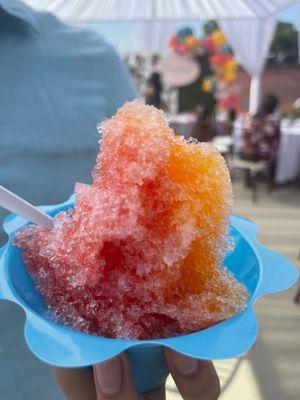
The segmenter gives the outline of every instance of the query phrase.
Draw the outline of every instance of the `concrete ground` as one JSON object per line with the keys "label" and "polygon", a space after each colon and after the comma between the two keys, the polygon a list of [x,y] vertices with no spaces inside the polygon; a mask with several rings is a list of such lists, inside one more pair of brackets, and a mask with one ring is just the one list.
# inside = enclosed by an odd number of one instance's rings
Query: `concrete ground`
{"label": "concrete ground", "polygon": [[[255,345],[244,358],[216,362],[223,389],[222,400],[295,400],[300,398],[300,306],[293,305],[293,297],[297,288],[293,288],[288,291],[261,299],[256,306],[256,310],[260,325],[259,337]],[[25,345],[23,337],[23,329],[24,317],[21,311],[13,304],[0,302],[0,400],[64,400],[56,386],[47,366],[35,359]],[[300,190],[290,188],[281,188],[274,191],[271,195],[267,195],[263,190],[259,202],[255,204],[251,202],[249,192],[239,185],[235,185],[235,212],[242,214],[252,219],[260,225],[261,229],[260,239],[262,243],[282,253],[291,259],[299,268],[300,264],[297,258],[300,247]],[[167,385],[167,400],[180,399],[172,380],[169,378]]]}

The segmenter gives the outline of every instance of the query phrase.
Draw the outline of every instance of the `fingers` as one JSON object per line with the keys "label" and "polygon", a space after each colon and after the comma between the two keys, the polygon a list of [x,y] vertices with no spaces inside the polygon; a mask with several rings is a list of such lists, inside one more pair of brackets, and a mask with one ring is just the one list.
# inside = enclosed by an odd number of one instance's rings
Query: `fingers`
{"label": "fingers", "polygon": [[96,392],[95,388],[92,368],[74,368],[70,369],[64,368],[55,368],[51,368],[51,369],[57,381],[63,392],[68,400],[96,400]]}
{"label": "fingers", "polygon": [[163,384],[158,388],[150,392],[148,392],[144,394],[139,397],[140,400],[164,400],[166,399],[165,390],[165,385]]}
{"label": "fingers", "polygon": [[211,361],[205,361],[187,357],[180,354],[172,350],[166,349],[165,352],[166,359],[171,373],[178,389],[184,400],[217,400],[220,394],[220,386],[219,379]]}
{"label": "fingers", "polygon": [[123,354],[100,364],[98,364],[93,367],[97,396],[97,400],[138,400],[138,398],[135,387],[128,358],[125,354]]}

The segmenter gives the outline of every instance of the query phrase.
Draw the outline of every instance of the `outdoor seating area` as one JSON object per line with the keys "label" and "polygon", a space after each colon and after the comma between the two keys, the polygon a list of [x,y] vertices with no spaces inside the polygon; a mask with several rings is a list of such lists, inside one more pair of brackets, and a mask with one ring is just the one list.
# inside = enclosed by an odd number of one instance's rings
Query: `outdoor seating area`
{"label": "outdoor seating area", "polygon": [[[253,201],[259,200],[259,186],[263,183],[267,187],[267,191],[276,190],[280,190],[280,186],[289,185],[300,188],[300,119],[292,119],[284,118],[279,122],[280,138],[273,162],[258,159],[252,161],[241,157],[245,132],[243,119],[246,118],[241,116],[232,124],[230,132],[225,135],[221,133],[228,127],[219,121],[218,126],[213,122],[214,137],[211,141],[218,149],[227,161],[232,175],[232,179],[239,179],[243,180],[250,190]],[[189,113],[170,117],[171,125],[177,134],[182,135],[187,138],[192,135],[193,130],[196,124],[196,115]]]}

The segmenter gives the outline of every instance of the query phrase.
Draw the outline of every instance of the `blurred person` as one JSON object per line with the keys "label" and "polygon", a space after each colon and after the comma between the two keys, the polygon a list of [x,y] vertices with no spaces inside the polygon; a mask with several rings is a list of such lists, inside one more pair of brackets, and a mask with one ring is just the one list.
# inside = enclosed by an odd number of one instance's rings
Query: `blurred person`
{"label": "blurred person", "polygon": [[164,109],[162,110],[166,111],[166,105],[162,100],[161,96],[163,87],[161,81],[160,74],[156,72],[154,72],[148,79],[146,84],[146,88],[145,103],[149,105],[152,105],[159,109]]}
{"label": "blurred person", "polygon": [[271,163],[275,163],[280,137],[280,121],[279,116],[275,112],[278,105],[278,100],[274,95],[268,94],[263,99],[257,113],[252,117],[249,118],[245,121],[243,135],[243,143],[241,153],[242,158],[249,161],[267,161]]}
{"label": "blurred person", "polygon": [[191,135],[191,136],[195,138],[200,142],[207,142],[211,141],[214,137],[215,135],[213,115],[210,111],[210,109],[205,105],[201,106],[197,106],[196,111],[197,119],[195,125],[192,130]]}
{"label": "blurred person", "polygon": [[227,110],[225,119],[222,123],[222,135],[231,136],[232,136],[233,129],[237,116],[235,109],[231,108]]}
{"label": "blurred person", "polygon": [[[1,142],[0,173],[0,184],[15,192],[34,204],[51,204],[65,201],[73,191],[75,181],[89,182],[97,151],[98,133],[96,127],[98,122],[113,115],[123,103],[134,98],[135,94],[128,74],[115,51],[96,33],[76,27],[67,26],[50,14],[42,12],[35,12],[18,0],[0,0],[0,138]],[[0,244],[4,238],[2,223],[4,212],[0,208]]]}

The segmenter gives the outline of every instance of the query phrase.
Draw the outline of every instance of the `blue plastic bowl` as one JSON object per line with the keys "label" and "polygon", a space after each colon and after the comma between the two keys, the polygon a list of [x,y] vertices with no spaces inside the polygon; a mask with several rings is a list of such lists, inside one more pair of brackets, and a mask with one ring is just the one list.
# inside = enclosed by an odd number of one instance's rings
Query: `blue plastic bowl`
{"label": "blue plastic bowl", "polygon": [[[212,360],[237,357],[246,352],[255,341],[258,331],[258,326],[253,307],[256,300],[263,295],[285,290],[297,281],[297,272],[293,265],[284,257],[262,246],[256,239],[258,228],[254,223],[240,216],[231,216],[230,234],[235,242],[234,250],[226,255],[223,265],[227,267],[239,281],[247,287],[250,295],[248,305],[242,313],[205,330],[190,334],[166,339],[144,340],[133,340],[111,339],[80,333],[54,323],[45,317],[45,309],[42,297],[37,292],[22,260],[22,251],[12,244],[12,238],[16,230],[25,225],[27,221],[13,214],[6,218],[4,228],[9,236],[9,242],[1,249],[0,280],[0,299],[12,301],[21,306],[26,314],[25,339],[32,352],[40,359],[48,364],[61,367],[82,367],[102,362],[124,351],[128,352],[139,394],[158,387],[169,373],[163,354],[163,347],[171,348],[181,353],[195,358]],[[40,208],[52,215],[73,205],[74,198],[72,197],[64,204]]]}

